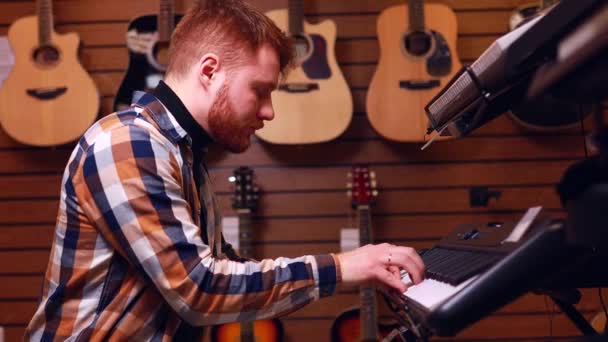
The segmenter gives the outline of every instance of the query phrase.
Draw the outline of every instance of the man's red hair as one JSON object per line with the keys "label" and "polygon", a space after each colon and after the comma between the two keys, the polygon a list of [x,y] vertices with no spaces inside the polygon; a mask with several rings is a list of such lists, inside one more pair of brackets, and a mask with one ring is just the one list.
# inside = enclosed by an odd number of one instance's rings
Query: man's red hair
{"label": "man's red hair", "polygon": [[286,67],[292,63],[294,57],[290,39],[265,15],[243,0],[202,0],[197,2],[184,16],[176,27],[171,38],[167,74],[184,75],[192,65],[197,62],[205,53],[215,53],[222,59],[228,68],[238,65],[247,56],[251,56],[264,44],[269,44],[278,54],[281,72],[285,71]]}

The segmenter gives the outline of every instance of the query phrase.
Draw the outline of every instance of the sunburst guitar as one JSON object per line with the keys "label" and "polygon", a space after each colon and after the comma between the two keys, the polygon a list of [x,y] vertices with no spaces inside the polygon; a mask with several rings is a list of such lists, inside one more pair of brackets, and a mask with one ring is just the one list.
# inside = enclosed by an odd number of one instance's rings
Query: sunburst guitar
{"label": "sunburst guitar", "polygon": [[379,63],[371,81],[366,101],[367,115],[373,127],[379,134],[388,139],[403,142],[423,142],[427,140],[428,119],[424,110],[425,105],[440,91],[462,66],[456,54],[457,24],[455,13],[448,7],[439,3],[424,4],[423,0],[410,0],[407,5],[392,6],[382,11],[377,22],[377,27],[380,50]]}
{"label": "sunburst guitar", "polygon": [[272,99],[275,112],[275,119],[266,123],[264,127],[256,132],[257,136],[267,142],[278,144],[304,144],[325,142],[335,138],[345,131],[351,120],[353,111],[352,96],[348,85],[336,61],[334,50],[336,35],[336,26],[334,22],[327,20],[315,25],[307,24],[303,19],[303,0],[289,0],[289,9],[274,10],[266,13],[281,29],[289,33],[295,43],[297,67],[289,72],[286,78],[281,81],[277,90],[273,92]]}
{"label": "sunburst guitar", "polygon": [[15,63],[10,73],[0,89],[0,121],[6,133],[17,141],[28,145],[49,146],[64,144],[78,138],[97,117],[100,102],[97,89],[92,79],[78,61],[79,38],[77,34],[71,33],[59,35],[53,31],[52,0],[37,0],[37,15],[18,19],[9,27],[8,38],[15,56]]}

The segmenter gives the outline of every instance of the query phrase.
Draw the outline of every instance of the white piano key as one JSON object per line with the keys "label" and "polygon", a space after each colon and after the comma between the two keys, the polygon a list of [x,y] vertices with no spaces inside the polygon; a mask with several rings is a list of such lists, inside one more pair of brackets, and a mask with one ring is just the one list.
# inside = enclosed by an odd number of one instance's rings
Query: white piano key
{"label": "white piano key", "polygon": [[410,299],[415,301],[429,310],[431,310],[453,295],[461,290],[478,277],[474,276],[456,286],[429,278],[424,279],[421,283],[414,285],[408,273],[405,273],[401,280],[409,287],[403,294]]}

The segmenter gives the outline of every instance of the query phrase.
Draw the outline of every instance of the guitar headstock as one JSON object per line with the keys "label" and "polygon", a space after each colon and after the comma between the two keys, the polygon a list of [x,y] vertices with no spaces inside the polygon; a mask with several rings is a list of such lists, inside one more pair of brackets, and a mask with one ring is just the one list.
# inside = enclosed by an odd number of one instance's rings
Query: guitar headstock
{"label": "guitar headstock", "polygon": [[248,167],[240,167],[234,170],[233,175],[229,179],[234,185],[234,194],[232,202],[232,206],[235,210],[248,209],[253,212],[258,208],[259,190],[253,181],[253,170]]}
{"label": "guitar headstock", "polygon": [[375,173],[369,170],[369,167],[359,165],[353,167],[352,171],[347,174],[349,181],[347,184],[347,195],[351,198],[352,206],[355,208],[362,205],[371,205],[375,203],[375,200],[378,194]]}

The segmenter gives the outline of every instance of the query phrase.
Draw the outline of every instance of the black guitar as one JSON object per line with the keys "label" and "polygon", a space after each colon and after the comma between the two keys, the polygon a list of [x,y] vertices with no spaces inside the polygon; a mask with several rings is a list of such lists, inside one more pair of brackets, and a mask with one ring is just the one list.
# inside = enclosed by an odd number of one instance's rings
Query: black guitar
{"label": "black guitar", "polygon": [[[252,228],[251,219],[253,214],[258,206],[259,192],[253,181],[253,170],[247,167],[240,167],[234,170],[234,174],[230,181],[234,183],[234,194],[232,206],[238,214],[239,222],[238,226],[239,232],[239,255],[244,258],[253,258]],[[259,341],[268,342],[279,342],[283,341],[284,333],[284,329],[280,320],[276,319],[268,319],[264,320],[247,321],[236,323],[229,323],[220,325],[212,326],[211,331],[211,342],[255,342]]]}
{"label": "black guitar", "polygon": [[183,16],[174,14],[174,5],[172,0],[160,0],[160,6],[158,15],[149,15],[137,17],[130,22],[126,36],[127,47],[129,51],[129,65],[114,102],[114,110],[120,110],[131,105],[134,91],[149,91],[154,89],[163,78],[167,63],[169,43],[174,27]]}

